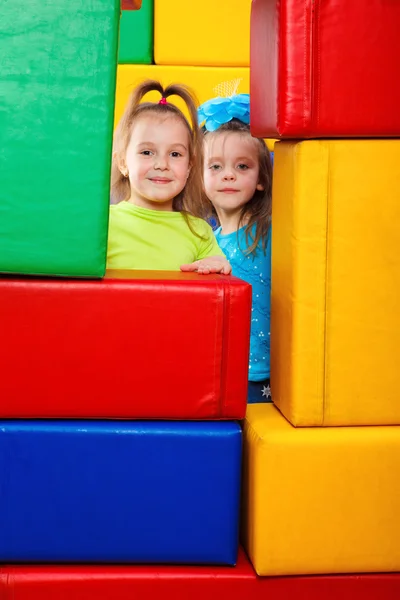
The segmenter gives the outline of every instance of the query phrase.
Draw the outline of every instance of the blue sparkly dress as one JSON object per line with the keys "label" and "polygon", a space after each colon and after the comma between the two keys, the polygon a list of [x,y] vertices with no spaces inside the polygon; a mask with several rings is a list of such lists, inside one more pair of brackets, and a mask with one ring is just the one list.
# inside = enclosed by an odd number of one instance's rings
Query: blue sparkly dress
{"label": "blue sparkly dress", "polygon": [[[252,285],[252,303],[251,326],[249,371],[249,401],[266,401],[270,400],[269,380],[270,376],[270,322],[271,300],[271,227],[268,233],[268,238],[264,254],[261,239],[255,253],[246,255],[245,252],[248,247],[244,227],[235,232],[225,235],[221,234],[221,226],[215,232],[217,242],[231,264],[233,275],[248,282]],[[254,399],[254,391],[259,392],[259,400]],[[254,386],[251,382],[258,382],[260,386]],[[255,226],[252,232],[254,234]]]}

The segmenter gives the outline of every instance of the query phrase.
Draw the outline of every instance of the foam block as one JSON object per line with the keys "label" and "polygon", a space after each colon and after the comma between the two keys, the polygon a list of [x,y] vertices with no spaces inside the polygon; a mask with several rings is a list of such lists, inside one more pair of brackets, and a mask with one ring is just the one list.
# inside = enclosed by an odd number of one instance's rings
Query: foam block
{"label": "foam block", "polygon": [[250,28],[250,14],[251,0],[202,0],[194,12],[191,3],[186,0],[155,0],[155,63],[161,65],[236,66],[249,67]]}
{"label": "foam block", "polygon": [[142,0],[121,0],[121,6],[122,10],[139,10],[142,6]]}
{"label": "foam block", "polygon": [[[128,98],[134,87],[145,79],[159,79],[164,86],[173,83],[183,83],[191,88],[195,93],[200,103],[204,102],[215,95],[214,88],[222,82],[240,78],[238,93],[249,93],[249,68],[206,67],[140,65],[119,65],[117,75],[117,83],[115,117],[116,124],[122,115]],[[171,101],[184,111],[185,115],[188,116],[184,103],[178,98],[172,97]],[[158,101],[160,97],[158,93],[154,92],[145,97],[152,101]]]}
{"label": "foam block", "polygon": [[272,394],[275,403],[292,424],[302,426],[337,425],[371,425],[400,424],[400,404],[398,400],[400,377],[398,350],[400,343],[400,316],[397,297],[400,286],[400,258],[397,241],[400,218],[399,190],[400,186],[400,141],[395,140],[330,141],[280,142],[275,146],[273,195],[272,286],[271,370]]}
{"label": "foam block", "polygon": [[280,600],[335,600],[339,597],[343,600],[398,600],[400,592],[400,575],[396,574],[295,577],[257,577],[243,550],[240,548],[236,567],[206,566],[58,566],[37,566],[17,565],[0,567],[0,599],[7,600],[73,600],[126,600],[137,599],[196,600],[230,598],[234,600],[276,598]]}
{"label": "foam block", "polygon": [[0,422],[0,479],[3,485],[0,500],[0,562],[12,562],[175,563],[235,564],[237,558],[238,544],[238,515],[241,457],[241,430],[237,423],[66,421],[20,421]]}
{"label": "foam block", "polygon": [[0,567],[0,599],[9,600],[8,594],[12,592],[16,600],[70,600],[71,596],[75,600],[126,600],[147,598],[154,599],[164,598],[168,600],[203,600],[205,596],[211,600],[219,600],[223,597],[241,600],[250,592],[255,593],[260,589],[260,583],[244,552],[240,549],[236,568],[216,566],[105,566],[16,566]]}
{"label": "foam block", "polygon": [[366,5],[364,0],[335,0],[327,2],[304,0],[253,0],[251,18],[251,123],[253,134],[259,137],[306,138],[317,137],[395,137],[400,135],[400,83],[397,75],[400,50],[399,28],[400,24],[400,3],[395,1],[377,0]]}
{"label": "foam block", "polygon": [[38,279],[32,280],[0,279],[0,362],[3,374],[0,380],[0,416],[6,418],[15,417],[106,418],[235,419],[243,418],[246,410],[251,294],[251,286],[235,277],[214,275],[204,276],[191,273],[167,272],[113,271],[104,280],[80,282]]}
{"label": "foam block", "polygon": [[120,10],[119,0],[98,0],[95,5],[77,0],[17,0],[2,4],[0,50],[2,63],[0,111],[0,128],[2,139],[0,206],[0,272],[84,277],[100,277],[104,275],[106,262],[110,170],[119,14]]}
{"label": "foam block", "polygon": [[293,428],[272,404],[249,405],[244,428],[243,543],[258,574],[271,576],[328,573],[392,572],[400,570],[400,523],[398,519],[400,503],[400,483],[397,474],[400,468],[400,427]]}
{"label": "foam block", "polygon": [[123,11],[121,16],[120,31],[119,55],[118,59],[120,63],[151,64],[153,59],[153,0],[145,0],[140,11]]}

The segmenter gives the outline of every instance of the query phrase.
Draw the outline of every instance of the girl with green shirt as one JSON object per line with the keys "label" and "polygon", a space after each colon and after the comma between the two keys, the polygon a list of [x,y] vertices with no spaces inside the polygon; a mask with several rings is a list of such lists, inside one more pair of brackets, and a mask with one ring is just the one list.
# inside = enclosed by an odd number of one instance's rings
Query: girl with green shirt
{"label": "girl with green shirt", "polygon": [[[186,87],[176,84],[164,88],[157,81],[145,81],[134,90],[115,133],[114,142],[111,187],[112,204],[110,210],[107,268],[112,269],[175,270],[230,274],[231,268],[215,239],[211,228],[203,218],[207,209],[207,201],[204,195],[202,180],[203,163],[202,154],[202,138],[198,128],[196,107],[194,98]],[[176,106],[166,100],[172,95],[179,96],[185,103],[191,118],[191,125]],[[159,91],[162,99],[157,103],[140,101],[150,91]]]}

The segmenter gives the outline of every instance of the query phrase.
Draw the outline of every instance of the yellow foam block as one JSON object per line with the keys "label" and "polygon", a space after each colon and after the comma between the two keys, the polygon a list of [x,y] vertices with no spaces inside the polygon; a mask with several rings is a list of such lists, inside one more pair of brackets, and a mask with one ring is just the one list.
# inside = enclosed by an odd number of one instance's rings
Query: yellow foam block
{"label": "yellow foam block", "polygon": [[[129,95],[134,87],[145,79],[159,79],[164,86],[173,83],[183,83],[191,88],[195,93],[199,102],[202,103],[215,96],[214,88],[222,81],[229,81],[235,79],[241,79],[236,93],[249,93],[249,68],[202,67],[170,66],[171,67],[152,65],[118,65],[117,80],[115,115],[115,125],[119,120],[125,107]],[[171,98],[184,113],[188,117],[184,103],[178,98]],[[274,148],[275,140],[269,139],[265,141],[271,152]],[[147,96],[150,101],[157,101],[159,96],[157,93],[152,93]]]}
{"label": "yellow foam block", "polygon": [[272,404],[249,405],[244,427],[243,542],[258,575],[281,575],[374,572],[391,572],[400,570],[400,427],[293,428]]}
{"label": "yellow foam block", "polygon": [[275,403],[291,423],[298,426],[400,424],[400,365],[399,361],[400,333],[400,255],[398,238],[400,219],[400,140],[338,140],[330,141],[281,142],[275,146],[273,196],[271,374],[272,397]]}
{"label": "yellow foam block", "polygon": [[[238,89],[238,93],[249,93],[249,68],[197,67],[175,66],[141,65],[119,65],[117,73],[116,105],[115,112],[115,122],[119,120],[125,107],[128,98],[133,88],[146,79],[157,79],[165,86],[172,83],[178,83],[185,84],[193,90],[200,104],[214,96],[214,89],[220,82],[237,78],[241,80]],[[172,101],[187,114],[184,103],[178,98],[170,97]],[[159,93],[150,93],[147,98],[151,101],[158,101]]]}
{"label": "yellow foam block", "polygon": [[195,3],[191,0],[155,0],[154,11],[154,55],[156,64],[169,65],[232,66],[249,66],[250,48],[250,18],[251,0],[203,0],[199,3]]}

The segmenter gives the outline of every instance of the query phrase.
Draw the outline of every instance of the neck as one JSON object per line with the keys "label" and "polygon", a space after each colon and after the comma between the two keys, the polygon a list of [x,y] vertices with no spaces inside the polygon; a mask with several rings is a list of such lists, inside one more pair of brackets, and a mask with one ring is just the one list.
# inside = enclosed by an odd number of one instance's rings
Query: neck
{"label": "neck", "polygon": [[132,196],[126,201],[136,206],[152,210],[163,212],[173,212],[173,199],[167,201],[161,202],[153,201]]}
{"label": "neck", "polygon": [[240,224],[240,213],[227,213],[219,211],[217,213],[218,217],[221,227],[221,233],[225,235],[232,233],[236,231],[241,227],[247,224],[248,220],[245,218]]}

